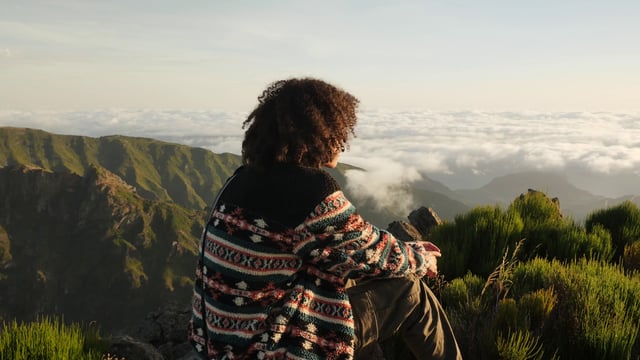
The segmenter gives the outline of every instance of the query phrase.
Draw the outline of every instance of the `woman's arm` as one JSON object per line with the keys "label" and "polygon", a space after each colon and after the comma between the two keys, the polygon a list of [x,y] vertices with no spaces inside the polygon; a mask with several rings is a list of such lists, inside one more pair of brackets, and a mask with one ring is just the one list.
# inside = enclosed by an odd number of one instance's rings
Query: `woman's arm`
{"label": "woman's arm", "polygon": [[294,248],[294,252],[310,263],[325,271],[345,279],[350,278],[357,279],[367,277],[398,277],[410,274],[435,276],[437,271],[436,258],[441,253],[436,246],[428,242],[402,242],[386,231],[382,230],[363,220],[354,207],[341,191],[336,191],[318,204],[302,225],[308,234]]}

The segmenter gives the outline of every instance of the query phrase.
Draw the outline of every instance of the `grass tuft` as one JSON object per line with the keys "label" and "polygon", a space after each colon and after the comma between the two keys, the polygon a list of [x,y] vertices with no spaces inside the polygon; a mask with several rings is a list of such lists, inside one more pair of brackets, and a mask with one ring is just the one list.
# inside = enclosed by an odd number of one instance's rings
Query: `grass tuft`
{"label": "grass tuft", "polygon": [[3,322],[0,334],[0,360],[67,360],[104,359],[103,355],[106,345],[100,338],[99,331],[94,328],[85,328],[75,323],[66,326],[61,319],[46,316],[38,319],[34,322],[26,323],[14,321],[8,323]]}

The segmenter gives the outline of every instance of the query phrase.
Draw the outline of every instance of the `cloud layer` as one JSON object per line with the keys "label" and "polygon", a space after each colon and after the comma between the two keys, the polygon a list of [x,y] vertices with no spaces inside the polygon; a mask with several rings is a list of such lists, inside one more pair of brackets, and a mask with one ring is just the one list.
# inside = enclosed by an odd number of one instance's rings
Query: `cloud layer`
{"label": "cloud layer", "polygon": [[[640,113],[540,112],[405,112],[363,111],[350,150],[343,155],[342,161],[368,169],[373,174],[366,179],[357,174],[350,174],[350,179],[377,189],[381,187],[392,188],[418,180],[423,175],[442,181],[451,188],[471,188],[480,186],[496,176],[531,170],[567,172],[604,177],[615,176],[640,177]],[[154,138],[207,148],[217,153],[226,152],[239,154],[243,132],[241,126],[245,113],[173,110],[130,110],[112,109],[99,111],[47,112],[0,111],[0,126],[10,126],[38,128],[57,133],[96,136],[119,134]],[[623,193],[628,193],[629,189],[618,189]],[[640,193],[640,184],[635,192]]]}

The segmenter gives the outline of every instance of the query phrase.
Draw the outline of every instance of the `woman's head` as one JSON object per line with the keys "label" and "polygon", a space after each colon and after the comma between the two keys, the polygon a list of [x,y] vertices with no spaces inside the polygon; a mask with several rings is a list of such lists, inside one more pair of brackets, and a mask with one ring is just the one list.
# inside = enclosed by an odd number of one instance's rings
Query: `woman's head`
{"label": "woman's head", "polygon": [[318,79],[303,78],[277,81],[271,84],[258,99],[259,103],[243,123],[243,128],[247,128],[242,145],[243,163],[263,168],[267,168],[276,163],[288,163],[311,167],[320,167],[331,163],[339,152],[346,146],[350,135],[354,135],[354,128],[356,124],[356,111],[359,101],[352,95],[343,90]]}

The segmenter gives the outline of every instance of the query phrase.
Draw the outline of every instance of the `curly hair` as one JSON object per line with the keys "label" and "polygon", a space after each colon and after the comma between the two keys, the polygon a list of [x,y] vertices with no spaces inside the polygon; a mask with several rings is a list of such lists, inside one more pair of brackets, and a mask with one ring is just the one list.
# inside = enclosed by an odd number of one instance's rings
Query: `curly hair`
{"label": "curly hair", "polygon": [[338,150],[346,148],[350,135],[355,136],[354,129],[357,120],[356,113],[359,100],[347,92],[321,80],[310,78],[292,79],[277,81],[269,85],[258,99],[259,103],[244,122],[242,128],[246,129],[242,147],[243,164],[265,169],[277,163],[287,163],[310,167],[320,167],[330,162]]}

